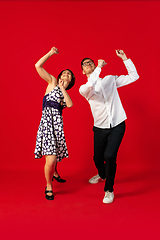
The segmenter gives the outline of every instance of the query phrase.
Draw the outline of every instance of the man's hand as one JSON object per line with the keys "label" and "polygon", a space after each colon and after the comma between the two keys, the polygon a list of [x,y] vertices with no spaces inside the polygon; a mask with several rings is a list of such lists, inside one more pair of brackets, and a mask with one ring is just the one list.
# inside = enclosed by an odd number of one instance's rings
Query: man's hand
{"label": "man's hand", "polygon": [[60,53],[59,52],[57,48],[56,47],[52,47],[50,51],[51,55],[56,54]]}
{"label": "man's hand", "polygon": [[117,56],[121,58],[123,61],[127,60],[127,59],[126,55],[123,50],[118,50],[120,49],[116,50],[116,52]]}
{"label": "man's hand", "polygon": [[102,68],[103,67],[107,64],[104,60],[100,59],[98,61],[98,67]]}

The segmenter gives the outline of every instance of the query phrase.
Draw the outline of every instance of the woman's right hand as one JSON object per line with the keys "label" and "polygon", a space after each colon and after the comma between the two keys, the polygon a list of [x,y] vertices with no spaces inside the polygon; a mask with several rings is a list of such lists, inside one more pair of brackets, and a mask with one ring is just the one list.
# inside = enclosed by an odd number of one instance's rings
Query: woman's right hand
{"label": "woman's right hand", "polygon": [[50,51],[51,55],[56,54],[60,53],[59,52],[57,48],[56,47],[52,47]]}

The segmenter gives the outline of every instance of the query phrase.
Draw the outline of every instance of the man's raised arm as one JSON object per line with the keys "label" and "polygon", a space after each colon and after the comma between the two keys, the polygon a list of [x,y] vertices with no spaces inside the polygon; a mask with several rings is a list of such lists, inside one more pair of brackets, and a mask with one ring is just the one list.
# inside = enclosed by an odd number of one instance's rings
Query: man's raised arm
{"label": "man's raised arm", "polygon": [[116,84],[117,88],[120,87],[127,85],[135,81],[139,78],[139,76],[135,67],[132,61],[126,57],[126,54],[122,51],[124,50],[116,50],[116,52],[117,56],[118,56],[123,60],[125,65],[128,72],[128,75],[122,75],[118,77],[117,75],[116,80]]}
{"label": "man's raised arm", "polygon": [[105,66],[106,64],[107,63],[103,60],[102,59],[98,60],[98,65],[93,72],[88,79],[88,82],[86,84],[82,85],[81,85],[79,90],[80,94],[86,98],[88,101],[90,98],[94,93],[94,88],[96,83],[99,78],[100,72],[101,72],[101,68]]}

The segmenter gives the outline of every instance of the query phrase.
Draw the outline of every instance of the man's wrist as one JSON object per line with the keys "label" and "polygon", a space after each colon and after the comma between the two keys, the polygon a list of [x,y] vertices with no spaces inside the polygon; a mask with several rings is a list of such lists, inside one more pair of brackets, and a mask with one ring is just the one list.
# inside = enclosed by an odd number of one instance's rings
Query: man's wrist
{"label": "man's wrist", "polygon": [[123,60],[124,61],[125,61],[129,58],[126,57],[121,59]]}

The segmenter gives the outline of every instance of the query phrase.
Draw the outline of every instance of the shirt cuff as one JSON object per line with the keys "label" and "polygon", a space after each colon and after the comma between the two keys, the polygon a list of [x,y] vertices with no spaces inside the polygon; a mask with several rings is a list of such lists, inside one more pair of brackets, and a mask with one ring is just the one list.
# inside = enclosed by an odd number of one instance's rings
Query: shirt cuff
{"label": "shirt cuff", "polygon": [[132,61],[131,60],[129,57],[128,59],[123,61],[124,63]]}
{"label": "shirt cuff", "polygon": [[88,79],[88,82],[93,84],[94,83],[98,80],[101,70],[101,68],[97,66],[94,71],[93,71]]}

